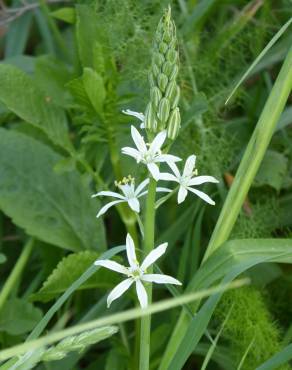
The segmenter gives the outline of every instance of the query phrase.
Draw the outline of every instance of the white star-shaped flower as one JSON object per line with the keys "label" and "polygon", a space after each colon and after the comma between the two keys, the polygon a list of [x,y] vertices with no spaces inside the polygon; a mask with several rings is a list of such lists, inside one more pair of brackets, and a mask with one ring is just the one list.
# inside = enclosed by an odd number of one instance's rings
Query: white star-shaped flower
{"label": "white star-shaped flower", "polygon": [[155,180],[158,181],[160,172],[159,173],[159,168],[156,163],[165,162],[169,164],[181,160],[181,158],[168,154],[162,154],[161,148],[165,140],[167,135],[166,131],[163,131],[157,134],[152,143],[148,144],[145,143],[144,139],[139,132],[134,126],[131,126],[131,133],[132,137],[137,149],[126,147],[122,148],[122,153],[130,156],[136,159],[137,163],[143,163],[145,164]]}
{"label": "white star-shaped flower", "polygon": [[182,175],[175,163],[168,163],[174,174],[165,173],[161,173],[159,179],[161,180],[174,181],[180,184],[179,188],[177,200],[178,200],[178,204],[182,203],[185,199],[189,191],[194,193],[208,203],[214,205],[215,203],[208,195],[201,191],[191,187],[194,186],[209,182],[214,183],[218,183],[218,180],[211,176],[196,176],[196,172],[194,172],[196,157],[195,155],[192,155],[187,158]]}
{"label": "white star-shaped flower", "polygon": [[136,112],[129,109],[125,109],[127,110],[122,110],[123,113],[127,115],[133,116],[137,118],[141,121],[140,128],[143,129],[145,128],[145,117],[143,113]]}
{"label": "white star-shaped flower", "polygon": [[[126,178],[124,183],[117,183],[118,188],[122,191],[122,194],[116,192],[108,191],[102,191],[92,195],[92,197],[103,196],[108,196],[119,199],[114,201],[110,202],[100,209],[96,217],[97,218],[106,213],[109,208],[119,203],[127,202],[130,208],[135,212],[140,213],[140,207],[139,198],[147,194],[148,190],[143,191],[149,182],[149,179],[144,180],[138,185],[136,189],[135,188],[134,182],[132,178]],[[158,192],[171,192],[171,190],[166,188],[159,187],[155,190]]]}
{"label": "white star-shaped flower", "polygon": [[147,294],[142,282],[149,282],[161,284],[170,284],[181,285],[181,283],[176,279],[170,276],[162,274],[147,274],[146,269],[165,253],[168,243],[163,243],[149,253],[140,266],[136,258],[135,247],[133,240],[129,234],[127,234],[126,241],[126,246],[127,258],[129,263],[129,267],[126,267],[114,261],[108,260],[97,260],[93,263],[97,266],[102,266],[127,276],[127,278],[117,285],[110,293],[107,298],[107,306],[109,307],[111,303],[122,295],[135,282],[137,295],[141,306],[143,308],[147,307],[148,301]]}

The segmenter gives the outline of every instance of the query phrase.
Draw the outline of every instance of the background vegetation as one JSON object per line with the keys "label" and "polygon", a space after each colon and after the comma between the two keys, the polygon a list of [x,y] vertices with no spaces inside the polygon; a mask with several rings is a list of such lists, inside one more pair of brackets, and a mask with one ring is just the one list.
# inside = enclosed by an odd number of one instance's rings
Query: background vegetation
{"label": "background vegetation", "polygon": [[[2,289],[0,295],[0,344],[3,349],[22,343],[58,297],[85,271],[99,255],[111,247],[124,244],[125,230],[132,227],[134,217],[128,212],[112,209],[103,220],[94,218],[101,204],[89,195],[138,170],[132,161],[120,156],[120,147],[129,141],[129,128],[134,119],[120,113],[126,107],[143,113],[149,98],[147,75],[151,57],[151,43],[158,22],[169,1],[143,0],[139,1],[123,0],[60,2],[60,1],[0,2],[0,53],[2,60],[0,67],[0,254]],[[216,207],[206,206],[200,199],[190,198],[178,209],[174,198],[159,208],[157,219],[157,242],[169,241],[169,252],[162,264],[162,270],[188,284],[198,269],[225,199],[245,150],[292,41],[291,26],[254,68],[226,106],[225,102],[236,82],[275,34],[290,19],[292,5],[290,0],[223,0],[180,0],[171,2],[179,40],[182,129],[173,147],[177,154],[185,157],[193,153],[197,154],[199,173],[212,175],[221,180],[211,197],[216,200]],[[253,285],[225,293],[216,308],[205,334],[183,364],[185,369],[204,369],[207,353],[213,358],[205,364],[210,369],[255,369],[292,342],[292,275],[290,254],[286,264],[262,263],[246,271]],[[292,238],[292,103],[290,98],[280,118],[269,146],[231,234],[231,239]],[[62,346],[51,355],[47,352],[15,368],[61,369],[137,369],[135,322],[129,322],[92,333],[93,337],[77,338],[78,345]],[[104,302],[108,291],[120,280],[116,275],[106,270],[99,270],[65,301],[45,330],[52,332],[134,306],[134,296],[128,295],[107,310]],[[154,315],[151,343],[151,369],[158,368],[171,333],[177,321],[179,308]],[[168,291],[155,289],[154,302],[168,296]],[[218,332],[220,337],[211,356],[210,348]],[[288,363],[273,368],[290,369]],[[108,337],[105,341],[88,346]]]}

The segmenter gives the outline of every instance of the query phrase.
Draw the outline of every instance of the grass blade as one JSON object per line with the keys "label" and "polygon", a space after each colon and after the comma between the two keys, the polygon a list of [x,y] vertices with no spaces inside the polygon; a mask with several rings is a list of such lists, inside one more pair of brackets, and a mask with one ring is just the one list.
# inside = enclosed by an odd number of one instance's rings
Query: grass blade
{"label": "grass blade", "polygon": [[146,309],[136,308],[130,309],[123,312],[110,315],[82,324],[42,337],[38,339],[29,341],[25,343],[0,351],[0,361],[5,360],[17,355],[43,347],[63,339],[69,336],[73,335],[102,326],[120,323],[167,310],[193,301],[198,300],[217,293],[226,291],[228,289],[238,288],[249,283],[249,279],[241,279],[229,284],[220,285],[209,289],[194,293],[182,295],[181,297],[169,299],[150,305]]}
{"label": "grass blade", "polygon": [[247,77],[251,71],[259,62],[270,49],[276,42],[284,33],[290,25],[292,22],[292,16],[281,28],[270,41],[258,56],[244,74],[237,83],[228,97],[225,102],[225,105],[227,105],[233,95],[238,88]]}

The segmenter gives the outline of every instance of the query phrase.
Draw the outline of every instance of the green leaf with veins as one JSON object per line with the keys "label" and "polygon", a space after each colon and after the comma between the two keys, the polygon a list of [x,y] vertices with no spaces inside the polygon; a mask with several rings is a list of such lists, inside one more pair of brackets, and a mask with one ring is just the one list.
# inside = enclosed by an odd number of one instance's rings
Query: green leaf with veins
{"label": "green leaf with veins", "polygon": [[98,203],[90,198],[90,191],[83,185],[80,174],[75,171],[59,174],[54,171],[54,167],[63,157],[56,153],[52,149],[25,135],[0,128],[0,207],[13,221],[17,225],[25,229],[28,234],[46,242],[63,248],[75,251],[86,249],[95,249],[102,250],[106,247],[102,221],[95,218]]}
{"label": "green leaf with veins", "polygon": [[11,65],[5,64],[0,64],[0,101],[10,110],[23,120],[37,127],[47,134],[48,137],[55,143],[63,147],[70,147],[70,142],[68,138],[67,122],[65,114],[63,110],[51,103],[52,98],[42,93],[31,78],[19,69]]}

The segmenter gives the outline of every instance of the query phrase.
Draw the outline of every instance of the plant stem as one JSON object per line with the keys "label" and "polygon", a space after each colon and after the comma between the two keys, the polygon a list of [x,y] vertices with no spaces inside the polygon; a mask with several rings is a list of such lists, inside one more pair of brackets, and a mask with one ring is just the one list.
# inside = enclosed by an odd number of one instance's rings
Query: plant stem
{"label": "plant stem", "polygon": [[0,296],[0,310],[2,309],[11,291],[14,287],[18,280],[28,260],[34,243],[34,239],[30,238],[23,248],[22,252],[17,261],[13,269],[5,283],[1,291]]}
{"label": "plant stem", "polygon": [[[145,226],[144,230],[145,234],[144,241],[144,254],[146,255],[152,251],[154,247],[155,218],[155,206],[156,186],[156,182],[152,177],[150,180],[146,204],[145,221]],[[140,346],[140,359],[139,370],[149,370],[150,344],[151,322],[151,314],[141,318]],[[152,284],[149,284],[146,288],[147,293],[148,297],[148,304],[150,304],[152,300]],[[149,267],[149,273],[153,272],[152,271],[152,267]]]}
{"label": "plant stem", "polygon": [[204,257],[204,261],[223,243],[228,239],[254,178],[258,170],[274,132],[275,128],[289,96],[292,86],[292,47],[291,47],[271,92],[265,105],[255,129],[244,154],[230,190],[227,197],[213,233],[207,250]]}

